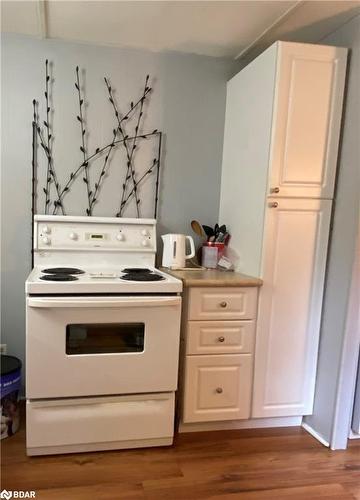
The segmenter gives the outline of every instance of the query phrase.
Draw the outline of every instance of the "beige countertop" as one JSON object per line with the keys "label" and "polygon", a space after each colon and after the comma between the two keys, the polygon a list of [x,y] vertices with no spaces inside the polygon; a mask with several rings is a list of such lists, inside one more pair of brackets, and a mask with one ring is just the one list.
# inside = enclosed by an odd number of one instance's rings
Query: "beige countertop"
{"label": "beige countertop", "polygon": [[206,269],[194,270],[173,270],[162,268],[165,272],[177,278],[182,280],[185,287],[243,287],[262,286],[262,280],[258,278],[253,277],[243,274],[237,272]]}

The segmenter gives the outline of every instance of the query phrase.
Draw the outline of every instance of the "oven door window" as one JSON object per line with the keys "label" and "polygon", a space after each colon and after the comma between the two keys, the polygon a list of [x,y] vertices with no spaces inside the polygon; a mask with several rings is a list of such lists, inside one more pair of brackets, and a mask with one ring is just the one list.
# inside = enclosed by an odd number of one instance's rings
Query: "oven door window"
{"label": "oven door window", "polygon": [[66,354],[71,355],[113,353],[138,353],[144,351],[144,341],[145,323],[103,323],[101,324],[69,324],[66,328]]}

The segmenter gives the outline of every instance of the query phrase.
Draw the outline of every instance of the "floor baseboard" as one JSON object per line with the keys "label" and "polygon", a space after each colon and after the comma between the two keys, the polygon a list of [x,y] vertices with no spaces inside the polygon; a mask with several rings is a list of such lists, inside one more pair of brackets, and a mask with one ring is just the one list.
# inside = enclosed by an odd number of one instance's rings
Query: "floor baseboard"
{"label": "floor baseboard", "polygon": [[279,427],[286,427],[301,426],[302,420],[302,416],[296,417],[284,417],[260,418],[245,420],[218,421],[212,422],[188,423],[180,423],[178,431],[179,433],[223,430],[242,429],[264,428]]}
{"label": "floor baseboard", "polygon": [[302,425],[303,428],[316,439],[322,444],[327,447],[330,447],[330,443],[327,441],[318,433],[308,424],[303,422]]}

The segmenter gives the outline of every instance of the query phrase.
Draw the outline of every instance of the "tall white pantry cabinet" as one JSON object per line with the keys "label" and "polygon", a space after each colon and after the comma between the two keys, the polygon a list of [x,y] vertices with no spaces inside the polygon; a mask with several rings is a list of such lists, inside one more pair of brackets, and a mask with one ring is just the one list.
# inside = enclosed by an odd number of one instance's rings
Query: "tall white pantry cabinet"
{"label": "tall white pantry cabinet", "polygon": [[325,272],[338,151],[347,56],[347,49],[327,46],[281,42],[276,42],[228,82],[219,221],[228,225],[231,235],[229,254],[237,263],[238,271],[263,278],[263,285],[260,291],[256,340],[252,408],[252,417],[274,417],[312,414]]}

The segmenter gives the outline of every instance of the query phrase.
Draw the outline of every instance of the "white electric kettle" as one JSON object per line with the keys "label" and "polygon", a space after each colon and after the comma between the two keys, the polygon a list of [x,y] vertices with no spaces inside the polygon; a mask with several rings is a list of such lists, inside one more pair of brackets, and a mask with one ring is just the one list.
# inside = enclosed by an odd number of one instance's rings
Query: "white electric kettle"
{"label": "white electric kettle", "polygon": [[[180,234],[168,234],[161,236],[163,241],[163,249],[162,266],[165,267],[175,269],[184,268],[187,259],[193,258],[195,255],[195,247],[194,242],[191,236]],[[186,240],[188,240],[190,244],[190,253],[186,255]]]}

